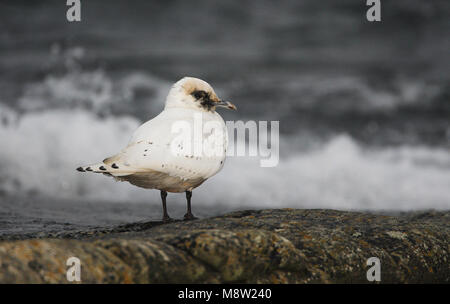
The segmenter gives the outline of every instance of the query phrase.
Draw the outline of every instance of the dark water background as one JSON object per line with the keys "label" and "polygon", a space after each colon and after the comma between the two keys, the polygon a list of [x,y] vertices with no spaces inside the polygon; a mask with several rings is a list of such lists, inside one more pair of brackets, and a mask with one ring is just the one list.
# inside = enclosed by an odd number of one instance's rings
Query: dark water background
{"label": "dark water background", "polygon": [[[449,1],[430,1],[412,0],[382,1],[382,23],[369,23],[364,16],[367,8],[364,0],[256,1],[82,1],[82,23],[67,23],[65,1],[0,1],[0,233],[60,229],[61,225],[77,226],[115,223],[159,217],[159,194],[155,191],[147,191],[116,183],[101,176],[79,176],[73,170],[76,166],[100,160],[124,146],[132,132],[138,125],[161,111],[167,91],[172,83],[186,75],[202,78],[212,84],[220,95],[236,104],[240,111],[223,113],[225,120],[280,120],[280,164],[275,168],[260,168],[257,160],[248,158],[230,158],[222,172],[195,192],[197,213],[206,216],[247,206],[254,208],[293,207],[351,209],[364,210],[450,208],[450,96],[449,56],[450,42]],[[172,212],[179,217],[183,214],[184,198],[173,195]]]}

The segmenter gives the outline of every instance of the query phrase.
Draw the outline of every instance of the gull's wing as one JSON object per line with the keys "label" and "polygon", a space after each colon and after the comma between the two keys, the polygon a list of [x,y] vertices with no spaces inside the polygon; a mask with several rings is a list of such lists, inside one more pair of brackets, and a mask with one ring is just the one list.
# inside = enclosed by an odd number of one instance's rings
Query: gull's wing
{"label": "gull's wing", "polygon": [[[225,155],[209,157],[196,156],[190,151],[172,151],[171,145],[179,134],[171,131],[174,124],[179,121],[183,121],[193,125],[193,119],[191,113],[186,113],[186,111],[164,111],[156,117],[140,126],[133,135],[128,146],[119,153],[111,157],[107,158],[101,163],[89,166],[79,167],[78,171],[90,171],[98,173],[106,173],[116,177],[121,177],[138,173],[140,174],[152,172],[162,173],[185,180],[190,179],[208,178],[218,172],[223,165]],[[224,128],[224,136],[223,143],[225,147],[227,139],[226,130]],[[203,140],[208,139],[203,136]]]}

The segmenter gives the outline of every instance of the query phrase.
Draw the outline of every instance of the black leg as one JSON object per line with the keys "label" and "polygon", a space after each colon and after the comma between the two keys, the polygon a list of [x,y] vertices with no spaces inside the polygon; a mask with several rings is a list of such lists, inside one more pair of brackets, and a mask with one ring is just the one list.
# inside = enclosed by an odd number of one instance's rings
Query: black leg
{"label": "black leg", "polygon": [[167,222],[172,220],[169,216],[167,212],[166,202],[167,192],[162,190],[161,191],[161,195],[163,211],[163,216],[162,220],[163,222]]}
{"label": "black leg", "polygon": [[186,191],[187,207],[187,212],[184,216],[184,220],[192,220],[197,218],[192,214],[191,207],[191,203],[192,191]]}

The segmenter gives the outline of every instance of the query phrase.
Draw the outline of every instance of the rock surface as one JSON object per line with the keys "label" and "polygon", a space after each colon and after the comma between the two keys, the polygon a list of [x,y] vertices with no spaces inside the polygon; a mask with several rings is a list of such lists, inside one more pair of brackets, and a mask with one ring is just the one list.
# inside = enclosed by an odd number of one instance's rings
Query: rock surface
{"label": "rock surface", "polygon": [[81,259],[81,279],[83,283],[340,283],[367,283],[366,273],[369,268],[365,263],[369,257],[378,257],[381,262],[381,283],[401,283],[450,282],[449,256],[450,212],[431,212],[411,213],[393,216],[365,213],[324,210],[275,209],[270,210],[240,211],[217,217],[187,222],[176,222],[165,224],[151,222],[129,224],[117,227],[82,231],[11,237],[0,241],[0,283],[68,283],[66,276],[66,261],[70,256]]}

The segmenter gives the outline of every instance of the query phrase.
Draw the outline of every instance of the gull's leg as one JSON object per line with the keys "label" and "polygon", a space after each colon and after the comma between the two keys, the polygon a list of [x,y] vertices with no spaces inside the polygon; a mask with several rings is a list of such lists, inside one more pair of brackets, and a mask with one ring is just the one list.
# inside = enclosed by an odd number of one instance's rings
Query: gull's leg
{"label": "gull's leg", "polygon": [[192,214],[191,209],[191,203],[192,191],[186,191],[187,207],[187,212],[184,216],[184,220],[189,220],[198,219]]}
{"label": "gull's leg", "polygon": [[163,211],[163,216],[162,220],[163,222],[167,222],[172,220],[169,216],[167,212],[166,202],[167,192],[162,190],[160,191],[161,195]]}

